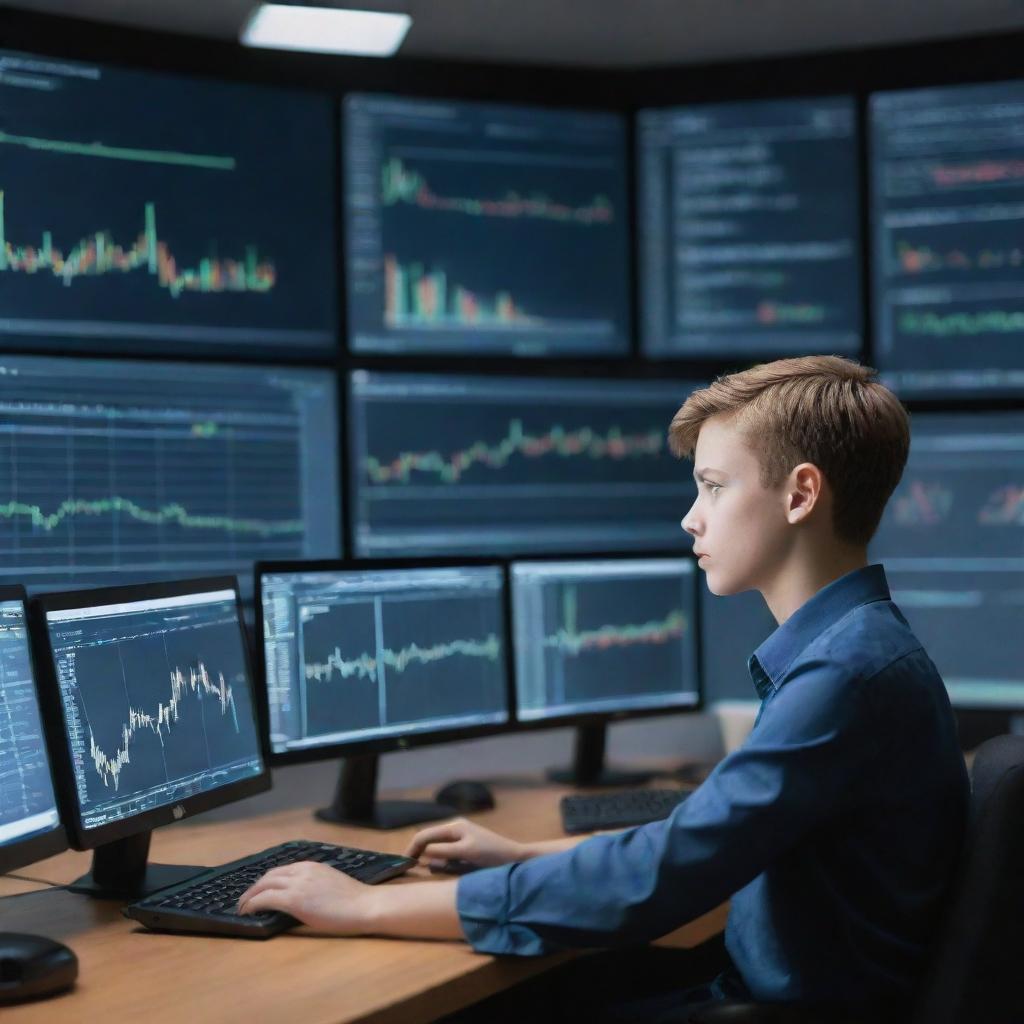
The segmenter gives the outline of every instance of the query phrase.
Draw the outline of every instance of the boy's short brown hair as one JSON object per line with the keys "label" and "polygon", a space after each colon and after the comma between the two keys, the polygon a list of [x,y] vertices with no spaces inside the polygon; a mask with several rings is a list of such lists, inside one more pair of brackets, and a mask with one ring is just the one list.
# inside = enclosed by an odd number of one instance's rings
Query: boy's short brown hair
{"label": "boy's short brown hair", "polygon": [[700,428],[707,419],[720,414],[735,415],[746,441],[760,461],[762,486],[775,488],[800,462],[812,462],[827,478],[834,497],[834,528],[838,537],[850,543],[866,544],[876,531],[886,503],[902,476],[910,441],[908,414],[894,394],[876,380],[877,371],[838,356],[806,356],[760,364],[744,371],[719,377],[711,385],[693,393],[675,415],[669,429],[669,446],[677,457],[692,458]]}

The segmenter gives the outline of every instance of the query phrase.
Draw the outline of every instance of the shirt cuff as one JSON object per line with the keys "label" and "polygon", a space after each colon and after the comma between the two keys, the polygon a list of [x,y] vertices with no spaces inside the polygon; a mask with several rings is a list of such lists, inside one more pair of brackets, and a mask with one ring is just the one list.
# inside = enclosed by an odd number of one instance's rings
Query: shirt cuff
{"label": "shirt cuff", "polygon": [[457,908],[463,933],[475,952],[498,955],[539,956],[549,951],[543,940],[527,926],[508,921],[511,877],[518,865],[513,864],[489,869],[482,869],[460,877],[457,886]]}

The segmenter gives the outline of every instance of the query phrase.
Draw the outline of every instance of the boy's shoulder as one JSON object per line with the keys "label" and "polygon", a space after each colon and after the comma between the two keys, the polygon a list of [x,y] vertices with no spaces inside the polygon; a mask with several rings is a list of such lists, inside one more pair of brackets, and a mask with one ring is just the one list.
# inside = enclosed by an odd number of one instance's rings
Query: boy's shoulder
{"label": "boy's shoulder", "polygon": [[877,696],[879,682],[884,681],[887,690],[916,690],[932,693],[945,690],[940,675],[897,605],[891,600],[879,600],[856,607],[828,627],[808,645],[802,656],[829,668],[834,680],[862,690],[873,697]]}

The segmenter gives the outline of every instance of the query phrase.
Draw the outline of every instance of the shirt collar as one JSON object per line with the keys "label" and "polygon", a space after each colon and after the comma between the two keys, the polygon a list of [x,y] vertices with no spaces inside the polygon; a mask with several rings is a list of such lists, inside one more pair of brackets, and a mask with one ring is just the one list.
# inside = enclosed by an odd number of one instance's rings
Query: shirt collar
{"label": "shirt collar", "polygon": [[858,606],[891,599],[883,565],[873,564],[849,572],[823,588],[807,601],[770,635],[748,659],[748,668],[759,696],[762,700],[773,690],[779,689],[786,672],[798,656],[831,625]]}

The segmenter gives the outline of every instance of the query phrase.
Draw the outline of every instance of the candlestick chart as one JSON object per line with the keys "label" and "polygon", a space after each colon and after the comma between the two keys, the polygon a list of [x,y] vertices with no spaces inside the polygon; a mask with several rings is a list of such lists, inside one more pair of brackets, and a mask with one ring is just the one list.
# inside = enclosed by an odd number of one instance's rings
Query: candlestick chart
{"label": "candlestick chart", "polygon": [[[328,102],[281,91],[58,61],[38,62],[20,58],[44,88],[13,85],[18,99],[7,108],[0,136],[0,281],[4,296],[0,341],[39,348],[96,348],[98,338],[105,350],[145,347],[156,352],[289,350],[315,352],[333,345],[333,235],[320,210],[331,208],[331,116]],[[300,146],[305,157],[300,162],[289,156]]]}
{"label": "candlestick chart", "polygon": [[349,233],[350,324],[356,351],[490,351],[516,354],[623,353],[628,350],[627,236],[624,138],[621,122],[612,117],[462,103],[404,102],[398,114],[388,97],[354,96],[345,101],[346,205]]}

